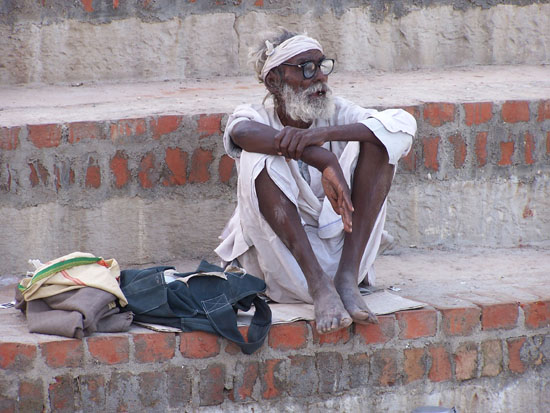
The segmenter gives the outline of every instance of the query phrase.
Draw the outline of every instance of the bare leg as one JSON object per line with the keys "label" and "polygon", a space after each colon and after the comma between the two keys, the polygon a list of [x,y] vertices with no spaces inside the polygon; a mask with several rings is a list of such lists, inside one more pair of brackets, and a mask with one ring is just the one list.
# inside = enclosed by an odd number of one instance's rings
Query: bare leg
{"label": "bare leg", "polygon": [[317,330],[322,333],[333,331],[350,325],[352,320],[345,308],[334,286],[333,280],[324,272],[315,256],[295,206],[285,195],[270,178],[265,168],[259,175],[255,182],[256,191],[258,196],[260,211],[275,233],[279,237],[295,258],[304,274],[308,285],[309,294],[313,297]]}
{"label": "bare leg", "polygon": [[358,289],[358,273],[361,260],[379,212],[390,189],[393,176],[394,166],[388,163],[388,156],[385,149],[368,143],[361,143],[361,148],[353,179],[352,200],[354,206],[353,221],[353,231],[345,235],[343,250],[338,269],[334,280],[336,288],[340,295],[345,307],[355,322],[377,322],[376,316],[368,309]]}

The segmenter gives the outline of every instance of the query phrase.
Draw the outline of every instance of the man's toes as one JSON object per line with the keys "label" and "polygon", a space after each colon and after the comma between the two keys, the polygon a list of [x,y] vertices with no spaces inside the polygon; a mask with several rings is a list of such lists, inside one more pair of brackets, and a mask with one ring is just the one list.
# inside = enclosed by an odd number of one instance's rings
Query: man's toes
{"label": "man's toes", "polygon": [[367,321],[370,323],[378,324],[378,319],[376,315],[369,311],[368,314]]}
{"label": "man's toes", "polygon": [[318,332],[322,334],[325,334],[331,331],[332,329],[332,325],[330,321],[324,321],[320,323],[318,323],[317,328]]}
{"label": "man's toes", "polygon": [[319,334],[320,333],[324,333],[327,327],[326,325],[326,321],[321,319],[316,319],[316,328]]}
{"label": "man's toes", "polygon": [[317,329],[319,333],[325,334],[335,330],[338,328],[338,322],[336,318],[331,318],[333,319],[324,320],[318,324],[318,328]]}
{"label": "man's toes", "polygon": [[351,317],[347,316],[340,317],[333,317],[329,319],[323,320],[319,320],[317,323],[317,332],[324,334],[341,329],[341,328],[345,328],[352,324],[353,321]]}
{"label": "man's toes", "polygon": [[360,310],[353,313],[352,312],[352,317],[354,322],[362,324],[367,323],[371,323],[378,324],[378,320],[375,314],[373,313],[369,310]]}
{"label": "man's toes", "polygon": [[334,325],[335,329],[334,327],[335,330],[345,328],[351,325],[353,321],[351,317],[347,315],[336,319],[336,324]]}
{"label": "man's toes", "polygon": [[351,317],[344,317],[340,323],[340,327],[343,328],[350,326],[352,324],[353,320]]}

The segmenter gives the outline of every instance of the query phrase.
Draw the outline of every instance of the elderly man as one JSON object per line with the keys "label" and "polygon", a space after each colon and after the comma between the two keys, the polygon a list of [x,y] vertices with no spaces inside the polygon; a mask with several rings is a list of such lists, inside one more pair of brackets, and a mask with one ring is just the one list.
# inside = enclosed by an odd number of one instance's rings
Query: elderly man
{"label": "elderly man", "polygon": [[267,285],[266,293],[273,301],[287,303],[305,302],[314,304],[317,330],[323,334],[348,326],[354,321],[359,323],[376,322],[376,318],[367,307],[358,289],[358,283],[374,283],[373,263],[381,241],[386,212],[386,200],[393,178],[397,161],[409,152],[416,129],[415,119],[405,111],[396,109],[380,111],[365,109],[341,98],[332,97],[327,81],[335,61],[326,57],[319,42],[309,37],[282,30],[278,35],[263,42],[255,54],[255,67],[260,81],[264,83],[273,101],[273,105],[240,105],[229,118],[224,137],[224,145],[228,154],[236,160],[238,175],[238,206],[221,237],[222,242],[216,251],[224,261],[230,262],[236,258],[249,273],[264,278]]}

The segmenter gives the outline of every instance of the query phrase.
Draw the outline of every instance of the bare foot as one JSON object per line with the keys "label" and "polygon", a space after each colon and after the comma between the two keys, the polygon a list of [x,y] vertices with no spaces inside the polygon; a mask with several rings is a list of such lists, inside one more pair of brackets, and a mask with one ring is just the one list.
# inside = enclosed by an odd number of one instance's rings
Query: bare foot
{"label": "bare foot", "polygon": [[352,323],[352,319],[346,310],[338,294],[331,281],[328,283],[320,286],[312,295],[314,302],[316,325],[317,331],[323,334],[347,327]]}
{"label": "bare foot", "polygon": [[354,322],[363,324],[368,323],[378,323],[376,315],[370,311],[359,291],[359,290],[356,284],[356,277],[348,274],[344,275],[338,273],[335,279],[335,287],[339,294],[345,308],[352,318]]}

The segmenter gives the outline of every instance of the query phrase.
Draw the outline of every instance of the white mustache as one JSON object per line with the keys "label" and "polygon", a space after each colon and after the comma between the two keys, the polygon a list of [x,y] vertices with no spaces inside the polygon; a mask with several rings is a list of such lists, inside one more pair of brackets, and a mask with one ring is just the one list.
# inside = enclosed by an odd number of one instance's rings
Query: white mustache
{"label": "white mustache", "polygon": [[328,94],[332,92],[332,91],[328,85],[324,83],[315,83],[310,86],[306,89],[303,91],[307,94],[312,94],[320,92],[323,92],[328,95]]}

